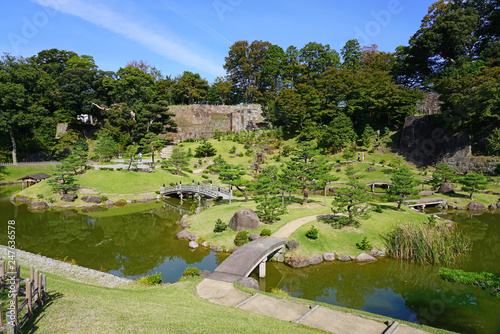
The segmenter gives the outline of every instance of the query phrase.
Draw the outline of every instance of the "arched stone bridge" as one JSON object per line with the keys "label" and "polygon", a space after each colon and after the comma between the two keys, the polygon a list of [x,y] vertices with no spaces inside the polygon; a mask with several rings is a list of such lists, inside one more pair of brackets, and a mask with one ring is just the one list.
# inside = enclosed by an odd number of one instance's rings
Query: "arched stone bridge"
{"label": "arched stone bridge", "polygon": [[266,238],[262,238],[248,243],[235,251],[218,266],[208,278],[221,281],[232,283],[243,277],[247,277],[259,265],[259,277],[265,277],[265,267],[268,257],[279,251],[284,251],[286,239],[268,237]]}
{"label": "arched stone bridge", "polygon": [[211,185],[205,185],[195,184],[194,182],[190,184],[182,184],[180,183],[173,186],[160,188],[160,194],[164,196],[174,195],[178,195],[182,194],[184,196],[192,194],[198,194],[205,197],[212,198],[222,197],[224,199],[231,199],[232,195],[232,189]]}

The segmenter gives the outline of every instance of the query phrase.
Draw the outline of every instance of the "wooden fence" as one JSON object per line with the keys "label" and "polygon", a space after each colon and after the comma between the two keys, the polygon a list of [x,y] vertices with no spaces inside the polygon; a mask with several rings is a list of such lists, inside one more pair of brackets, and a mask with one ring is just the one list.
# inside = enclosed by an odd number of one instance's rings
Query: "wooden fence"
{"label": "wooden fence", "polygon": [[[32,318],[34,310],[42,308],[46,294],[46,276],[42,274],[30,266],[30,279],[22,279],[20,276],[20,265],[14,264],[10,270],[6,271],[5,261],[0,261],[0,291],[8,290],[8,300],[7,310],[4,322],[4,317],[1,302],[0,305],[0,333],[16,334],[28,319]],[[24,283],[24,289],[21,287]]]}

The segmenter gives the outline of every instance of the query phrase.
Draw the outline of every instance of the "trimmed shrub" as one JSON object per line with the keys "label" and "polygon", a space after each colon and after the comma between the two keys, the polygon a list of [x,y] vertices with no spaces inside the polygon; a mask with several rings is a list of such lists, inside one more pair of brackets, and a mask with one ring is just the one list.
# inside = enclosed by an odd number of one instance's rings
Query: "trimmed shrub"
{"label": "trimmed shrub", "polygon": [[249,232],[247,231],[241,231],[237,233],[235,238],[234,240],[234,244],[237,246],[242,246],[247,243],[249,242],[248,235],[249,237]]}
{"label": "trimmed shrub", "polygon": [[156,274],[154,274],[140,278],[138,281],[138,283],[149,286],[161,284],[162,282],[162,274],[157,272],[154,273]]}
{"label": "trimmed shrub", "polygon": [[360,243],[356,243],[356,247],[359,249],[364,251],[369,250],[372,248],[372,245],[368,242],[367,237],[364,237]]}
{"label": "trimmed shrub", "polygon": [[223,222],[219,217],[215,222],[215,226],[213,230],[214,233],[220,233],[226,230],[228,226],[228,225]]}
{"label": "trimmed shrub", "polygon": [[185,269],[183,273],[183,276],[188,277],[192,277],[201,275],[200,274],[200,270],[198,268],[194,267],[189,267]]}
{"label": "trimmed shrub", "polygon": [[319,234],[319,233],[318,229],[313,226],[311,226],[311,227],[305,234],[306,237],[314,240],[318,238]]}
{"label": "trimmed shrub", "polygon": [[500,278],[495,275],[491,273],[484,272],[480,273],[472,272],[465,272],[462,270],[454,270],[446,268],[439,268],[439,276],[443,279],[451,282],[455,282],[460,283],[466,285],[471,285],[480,287],[484,290],[488,291],[493,295],[500,298]]}
{"label": "trimmed shrub", "polygon": [[383,213],[383,211],[382,206],[378,205],[376,205],[374,211],[378,213]]}
{"label": "trimmed shrub", "polygon": [[263,229],[260,233],[261,238],[262,237],[266,237],[271,235],[271,230],[267,229]]}

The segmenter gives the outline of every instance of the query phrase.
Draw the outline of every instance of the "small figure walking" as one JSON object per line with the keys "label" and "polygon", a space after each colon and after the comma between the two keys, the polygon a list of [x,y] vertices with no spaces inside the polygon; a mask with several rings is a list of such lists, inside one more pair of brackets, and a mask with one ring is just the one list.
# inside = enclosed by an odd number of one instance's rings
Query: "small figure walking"
{"label": "small figure walking", "polygon": [[362,162],[366,161],[365,160],[365,153],[363,153],[362,156]]}
{"label": "small figure walking", "polygon": [[163,153],[161,150],[160,155],[160,159],[163,159]]}
{"label": "small figure walking", "polygon": [[360,154],[359,152],[358,155],[357,161],[360,162],[361,161]]}
{"label": "small figure walking", "polygon": [[139,162],[142,163],[142,153],[140,152],[138,156],[139,156]]}

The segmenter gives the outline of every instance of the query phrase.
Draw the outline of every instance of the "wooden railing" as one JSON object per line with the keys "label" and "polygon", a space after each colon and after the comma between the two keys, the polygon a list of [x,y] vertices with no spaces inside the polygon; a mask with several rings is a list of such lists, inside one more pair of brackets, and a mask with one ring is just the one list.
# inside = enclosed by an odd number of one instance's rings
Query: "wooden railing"
{"label": "wooden railing", "polygon": [[[41,309],[43,305],[46,294],[46,276],[30,266],[30,279],[22,279],[20,276],[20,265],[15,264],[6,272],[5,261],[0,261],[0,291],[8,290],[8,297],[10,300],[6,308],[5,322],[0,302],[0,333],[16,334],[27,321],[33,317],[33,313],[35,309]],[[24,283],[24,289],[20,288],[22,283]],[[22,300],[21,305],[18,304]]]}

